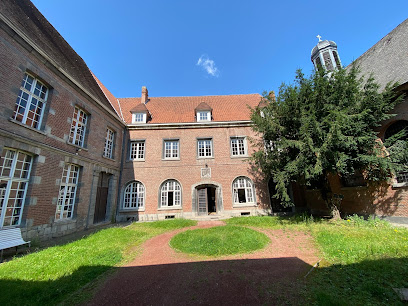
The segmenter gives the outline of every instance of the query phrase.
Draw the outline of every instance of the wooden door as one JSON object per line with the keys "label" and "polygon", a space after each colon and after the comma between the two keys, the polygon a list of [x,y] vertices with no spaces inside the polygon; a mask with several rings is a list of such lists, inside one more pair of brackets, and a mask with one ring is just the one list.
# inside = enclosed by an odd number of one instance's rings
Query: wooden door
{"label": "wooden door", "polygon": [[97,223],[105,221],[106,217],[106,212],[108,196],[109,175],[107,173],[101,172],[99,176],[97,189],[97,193],[95,207],[94,219],[94,223]]}
{"label": "wooden door", "polygon": [[198,214],[201,215],[207,215],[208,213],[207,208],[208,210],[207,188],[197,189],[198,199]]}

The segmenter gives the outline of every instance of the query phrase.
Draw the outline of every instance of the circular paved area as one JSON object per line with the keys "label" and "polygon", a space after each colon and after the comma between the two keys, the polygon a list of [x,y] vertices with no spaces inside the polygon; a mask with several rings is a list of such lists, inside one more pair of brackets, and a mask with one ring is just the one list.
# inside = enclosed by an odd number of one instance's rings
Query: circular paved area
{"label": "circular paved area", "polygon": [[142,246],[143,252],[128,264],[119,268],[97,291],[90,305],[194,305],[198,304],[209,305],[254,305],[267,304],[271,305],[288,304],[303,304],[300,292],[304,285],[304,276],[318,260],[318,253],[310,236],[301,232],[278,230],[258,230],[264,233],[271,239],[271,243],[265,248],[249,254],[232,255],[214,258],[202,256],[192,256],[175,251],[169,245],[170,239],[179,232],[189,229],[204,228],[225,225],[220,221],[203,221],[192,227],[165,233],[146,241]]}

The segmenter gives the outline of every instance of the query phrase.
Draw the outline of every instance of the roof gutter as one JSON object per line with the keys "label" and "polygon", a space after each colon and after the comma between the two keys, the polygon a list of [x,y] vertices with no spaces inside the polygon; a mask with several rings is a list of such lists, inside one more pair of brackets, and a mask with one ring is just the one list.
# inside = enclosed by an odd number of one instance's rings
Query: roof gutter
{"label": "roof gutter", "polygon": [[198,128],[211,128],[230,127],[234,127],[251,126],[253,121],[247,120],[242,120],[240,121],[230,121],[208,122],[204,123],[200,122],[178,123],[167,123],[145,124],[128,124],[127,127],[130,130],[141,130],[162,129],[176,129],[193,128],[191,129]]}

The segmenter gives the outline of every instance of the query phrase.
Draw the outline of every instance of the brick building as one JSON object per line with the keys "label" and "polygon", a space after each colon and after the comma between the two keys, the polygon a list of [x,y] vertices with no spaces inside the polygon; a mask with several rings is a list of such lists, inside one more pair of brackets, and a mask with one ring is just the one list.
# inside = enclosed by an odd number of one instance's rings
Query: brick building
{"label": "brick building", "polygon": [[[256,107],[262,98],[259,94],[191,97],[151,97],[143,86],[140,98],[116,98],[92,73],[82,59],[47,21],[29,0],[2,0],[0,4],[0,118],[0,227],[19,226],[26,238],[46,239],[114,221],[139,220],[153,220],[169,218],[216,217],[267,213],[281,209],[278,204],[271,201],[267,183],[256,173],[252,171],[247,159],[254,150],[249,139],[255,136],[251,126],[249,106]],[[378,189],[342,186],[338,178],[332,178],[338,181],[339,193],[345,194],[344,206],[350,212],[374,213],[381,215],[408,215],[404,182]],[[407,39],[407,20],[359,59],[362,67],[370,67],[380,60],[384,47],[402,51],[392,56],[396,59],[408,50],[401,43]],[[319,200],[313,192],[294,189],[293,196],[299,207],[309,202],[309,208],[314,209]],[[395,76],[403,76],[401,90],[407,90],[407,67],[400,64],[401,71],[395,70]],[[398,109],[399,115],[392,120],[406,122],[406,102]],[[382,138],[394,122],[387,122],[379,133]],[[385,81],[392,78],[386,74]]]}
{"label": "brick building", "polygon": [[217,216],[251,214],[268,211],[269,201],[265,184],[253,175],[246,160],[252,151],[249,138],[254,136],[250,126],[250,111],[248,106],[255,107],[261,99],[259,94],[220,96],[163,98],[149,97],[145,87],[140,98],[116,99],[92,73],[80,57],[28,0],[17,1],[5,0],[0,3],[1,82],[0,129],[0,227],[19,226],[27,239],[38,237],[42,239],[63,235],[107,222],[129,220],[152,220],[179,217]]}

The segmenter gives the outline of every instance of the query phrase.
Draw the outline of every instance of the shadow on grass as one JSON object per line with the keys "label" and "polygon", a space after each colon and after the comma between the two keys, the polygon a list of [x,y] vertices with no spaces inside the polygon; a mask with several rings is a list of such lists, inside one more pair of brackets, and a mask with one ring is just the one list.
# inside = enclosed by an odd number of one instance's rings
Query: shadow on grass
{"label": "shadow on grass", "polygon": [[148,266],[112,268],[104,266],[89,266],[81,267],[72,274],[54,281],[35,282],[6,279],[0,280],[0,305],[47,305],[70,301],[71,294],[109,269],[113,269],[115,273],[98,290],[91,304],[96,305],[126,304],[149,305],[179,305],[202,304],[212,305],[275,304],[301,304],[304,287],[304,276],[312,267],[295,256],[285,258],[208,261],[185,263],[154,265]]}
{"label": "shadow on grass", "polygon": [[408,258],[387,258],[389,259],[368,260],[353,264],[343,265],[338,264],[317,269],[308,278],[308,286],[311,290],[311,297],[320,305],[404,305],[392,288],[408,288]]}

